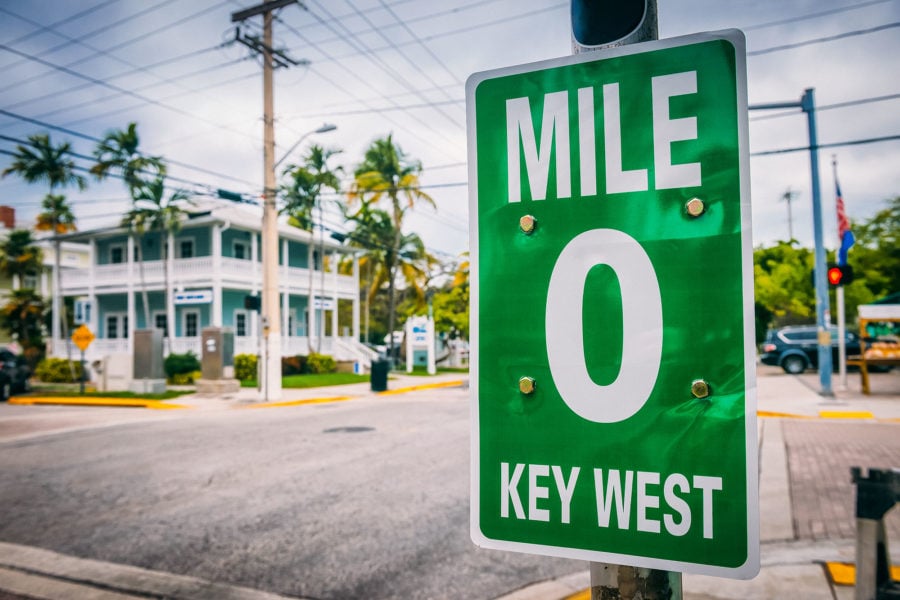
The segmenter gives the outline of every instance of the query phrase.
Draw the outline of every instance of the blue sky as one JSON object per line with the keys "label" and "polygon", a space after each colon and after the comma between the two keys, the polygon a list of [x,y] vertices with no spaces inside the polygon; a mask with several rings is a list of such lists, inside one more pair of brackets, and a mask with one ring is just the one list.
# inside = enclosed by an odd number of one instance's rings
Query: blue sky
{"label": "blue sky", "polygon": [[[55,142],[70,141],[76,154],[91,155],[96,137],[137,121],[144,152],[167,158],[173,182],[197,193],[224,188],[257,197],[262,186],[262,87],[260,66],[242,45],[226,44],[235,37],[229,14],[257,3],[253,0],[0,0],[0,151],[14,151],[16,140],[47,131]],[[389,133],[409,155],[424,163],[422,182],[439,205],[436,212],[424,207],[407,222],[433,250],[452,257],[467,249],[466,134],[464,84],[472,73],[571,54],[569,3],[537,0],[312,0],[280,10],[275,25],[276,46],[309,65],[276,70],[276,157],[301,137],[326,122],[336,124],[338,130],[304,139],[343,149],[335,162],[352,172],[371,140]],[[658,0],[660,38],[731,28],[744,29],[748,42],[748,84],[750,105],[799,100],[805,88],[815,88],[821,144],[829,144],[900,135],[900,84],[898,78],[900,0],[852,1],[844,0]],[[826,245],[837,246],[831,156],[836,155],[844,198],[851,219],[867,219],[900,192],[900,139],[822,149],[820,153]],[[803,152],[751,157],[754,244],[768,243],[788,237],[787,204],[780,199],[789,188],[798,194],[792,205],[794,236],[807,246],[812,243],[809,155]],[[130,202],[121,182],[113,180],[67,193],[82,230],[115,224]],[[784,115],[754,111],[750,115],[750,152],[800,147],[807,144],[805,119],[799,111]],[[0,204],[13,205],[23,223],[34,219],[46,190],[9,177],[0,181]],[[11,157],[0,153],[0,170],[8,165]],[[246,32],[258,32],[258,17]]]}

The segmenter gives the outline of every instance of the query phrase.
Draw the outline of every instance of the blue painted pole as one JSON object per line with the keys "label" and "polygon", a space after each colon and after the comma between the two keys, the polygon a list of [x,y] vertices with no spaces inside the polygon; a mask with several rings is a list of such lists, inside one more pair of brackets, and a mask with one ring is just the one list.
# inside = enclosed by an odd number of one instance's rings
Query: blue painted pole
{"label": "blue painted pole", "polygon": [[830,324],[831,319],[827,281],[827,267],[823,236],[821,197],[818,158],[818,145],[815,115],[814,89],[810,88],[805,90],[801,103],[801,108],[807,114],[809,138],[812,186],[815,263],[814,275],[816,298],[816,310],[818,337],[818,361],[821,395],[826,396],[833,396],[831,381],[833,368],[832,363]]}

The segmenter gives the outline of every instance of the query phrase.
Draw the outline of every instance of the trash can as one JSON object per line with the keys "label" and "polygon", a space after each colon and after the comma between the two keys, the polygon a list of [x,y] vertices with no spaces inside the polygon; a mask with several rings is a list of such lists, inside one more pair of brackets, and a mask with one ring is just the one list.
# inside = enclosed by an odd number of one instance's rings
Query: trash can
{"label": "trash can", "polygon": [[390,361],[386,359],[372,360],[370,374],[371,390],[374,392],[381,392],[387,390],[388,373],[390,369]]}

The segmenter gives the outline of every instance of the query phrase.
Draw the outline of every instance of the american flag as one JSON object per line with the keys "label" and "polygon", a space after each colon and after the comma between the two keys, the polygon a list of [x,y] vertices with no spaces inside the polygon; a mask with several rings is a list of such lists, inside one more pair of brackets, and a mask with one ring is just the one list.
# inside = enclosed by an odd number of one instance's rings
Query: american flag
{"label": "american flag", "polygon": [[854,236],[850,228],[850,224],[846,214],[839,184],[835,177],[836,193],[836,203],[838,230],[838,235],[840,242],[840,248],[838,252],[838,264],[842,266],[847,265],[847,255],[850,248],[855,242]]}

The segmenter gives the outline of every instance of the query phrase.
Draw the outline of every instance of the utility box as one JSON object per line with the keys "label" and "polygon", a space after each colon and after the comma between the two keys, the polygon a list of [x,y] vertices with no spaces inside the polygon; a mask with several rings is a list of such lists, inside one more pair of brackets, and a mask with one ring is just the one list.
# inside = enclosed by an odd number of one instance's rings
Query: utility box
{"label": "utility box", "polygon": [[203,379],[233,379],[234,353],[234,334],[230,328],[214,327],[207,327],[202,330],[202,348],[201,367]]}
{"label": "utility box", "polygon": [[136,393],[164,393],[166,386],[163,352],[163,331],[156,329],[134,330],[134,345],[132,379],[129,389]]}
{"label": "utility box", "polygon": [[201,378],[197,383],[197,391],[201,393],[234,393],[240,389],[240,384],[234,377],[234,333],[230,328],[214,327],[207,327],[202,330],[201,335],[202,354],[201,359]]}

